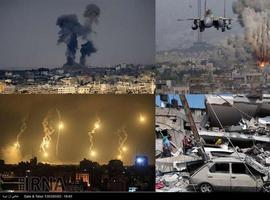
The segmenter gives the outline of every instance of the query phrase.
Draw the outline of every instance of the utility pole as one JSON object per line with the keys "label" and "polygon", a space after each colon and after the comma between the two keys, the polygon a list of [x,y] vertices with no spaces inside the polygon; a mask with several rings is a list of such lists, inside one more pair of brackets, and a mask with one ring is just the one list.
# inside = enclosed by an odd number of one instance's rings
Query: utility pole
{"label": "utility pole", "polygon": [[192,133],[197,144],[199,148],[198,152],[200,155],[204,160],[208,160],[208,157],[206,153],[205,154],[204,146],[201,139],[201,136],[200,136],[195,123],[189,106],[186,98],[184,94],[180,94],[180,99],[182,103],[185,113],[190,125]]}
{"label": "utility pole", "polygon": [[[198,0],[197,4],[198,12],[198,17],[201,21],[201,0]],[[200,43],[202,42],[202,32],[200,32],[199,28],[198,30],[198,35],[197,42]]]}

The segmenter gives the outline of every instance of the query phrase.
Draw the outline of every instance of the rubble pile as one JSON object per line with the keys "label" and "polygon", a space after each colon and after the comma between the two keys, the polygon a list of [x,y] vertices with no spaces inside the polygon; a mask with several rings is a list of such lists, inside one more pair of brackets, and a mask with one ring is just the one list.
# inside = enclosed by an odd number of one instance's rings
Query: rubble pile
{"label": "rubble pile", "polygon": [[[244,167],[259,182],[266,185],[270,185],[270,102],[265,100],[260,100],[239,95],[226,97],[212,96],[204,98],[205,109],[187,105],[185,108],[189,107],[187,116],[183,115],[183,105],[176,108],[170,106],[157,108],[156,124],[158,128],[156,131],[156,142],[159,157],[156,157],[156,170],[158,173],[156,176],[156,192],[189,192],[209,190],[209,187],[203,187],[202,183],[210,181],[210,184],[217,184],[219,178],[209,180],[205,173],[211,170],[206,167],[212,167],[215,162],[222,163],[231,162],[237,163],[233,168],[237,170],[241,169],[239,174],[245,174],[239,163],[244,163]],[[257,191],[265,190],[266,186],[262,185],[256,185],[256,188],[251,188]],[[203,147],[203,157],[199,151],[200,143]],[[231,187],[231,183],[222,183],[224,187]],[[171,120],[170,112],[174,114],[174,120]],[[195,141],[196,133],[200,139]],[[254,172],[261,175],[255,177]],[[197,170],[204,173],[195,173]],[[251,184],[253,179],[249,179]]]}
{"label": "rubble pile", "polygon": [[270,151],[263,150],[265,149],[263,148],[259,148],[258,146],[254,146],[254,147],[247,149],[249,150],[244,150],[246,153],[247,154],[254,158],[257,161],[261,164],[265,166],[270,166]]}
{"label": "rubble pile", "polygon": [[177,172],[172,172],[167,174],[158,176],[156,178],[156,191],[159,192],[187,192],[191,191],[188,187],[189,184],[188,179],[189,175],[187,173]]}

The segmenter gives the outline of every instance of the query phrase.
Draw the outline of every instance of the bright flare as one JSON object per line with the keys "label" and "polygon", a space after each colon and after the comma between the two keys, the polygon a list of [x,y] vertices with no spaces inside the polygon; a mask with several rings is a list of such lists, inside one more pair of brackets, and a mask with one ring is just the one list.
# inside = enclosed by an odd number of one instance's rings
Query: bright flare
{"label": "bright flare", "polygon": [[48,157],[48,153],[46,152],[45,151],[43,155],[45,156],[43,157]]}
{"label": "bright flare", "polygon": [[42,141],[40,147],[40,151],[44,153],[42,154],[46,157],[48,156],[47,151],[47,150],[50,146],[51,142],[51,136],[55,131],[55,130],[51,124],[50,125],[49,119],[49,115],[47,114],[42,122],[43,130],[44,134],[44,138],[43,136]]}
{"label": "bright flare", "polygon": [[94,157],[96,156],[96,152],[92,150],[90,153],[91,156]]}
{"label": "bright flare", "polygon": [[101,125],[99,124],[101,124],[99,118],[94,124],[94,126],[92,130],[88,132],[89,140],[90,144],[89,148],[90,152],[90,156],[94,157],[96,156],[96,152],[92,150],[94,146],[94,135],[98,129],[99,129]]}
{"label": "bright flare", "polygon": [[99,121],[95,123],[94,126],[95,129],[99,129],[100,127],[100,122]]}
{"label": "bright flare", "polygon": [[20,147],[20,145],[18,141],[15,143],[14,142],[14,147],[17,149],[21,148]]}
{"label": "bright flare", "polygon": [[142,124],[143,123],[146,121],[146,118],[142,115],[140,115],[139,120]]}
{"label": "bright flare", "polygon": [[123,153],[127,151],[127,147],[125,146],[128,136],[127,131],[126,133],[125,127],[120,127],[122,128],[118,129],[116,133],[118,137],[118,144],[119,142],[118,151],[119,153],[117,158],[120,160],[122,159]]}
{"label": "bright flare", "polygon": [[127,151],[127,147],[123,146],[125,147],[122,147],[122,151],[125,152]]}
{"label": "bright flare", "polygon": [[58,127],[59,129],[63,129],[64,127],[64,126],[63,122],[60,122]]}

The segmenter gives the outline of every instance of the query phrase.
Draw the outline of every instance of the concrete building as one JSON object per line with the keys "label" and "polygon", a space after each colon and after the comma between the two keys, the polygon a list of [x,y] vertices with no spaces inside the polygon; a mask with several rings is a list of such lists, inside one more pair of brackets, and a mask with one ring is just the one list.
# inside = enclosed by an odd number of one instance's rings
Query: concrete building
{"label": "concrete building", "polygon": [[61,86],[63,87],[59,87],[58,90],[58,94],[75,94],[76,92],[76,87],[74,86]]}
{"label": "concrete building", "polygon": [[89,173],[83,173],[85,172],[81,173],[83,172],[79,172],[77,173],[76,174],[76,181],[78,182],[83,181],[81,182],[87,183],[87,186],[90,187],[90,178]]}
{"label": "concrete building", "polygon": [[83,87],[78,87],[77,89],[77,93],[80,94],[89,94],[90,92],[90,88],[89,87],[81,86]]}

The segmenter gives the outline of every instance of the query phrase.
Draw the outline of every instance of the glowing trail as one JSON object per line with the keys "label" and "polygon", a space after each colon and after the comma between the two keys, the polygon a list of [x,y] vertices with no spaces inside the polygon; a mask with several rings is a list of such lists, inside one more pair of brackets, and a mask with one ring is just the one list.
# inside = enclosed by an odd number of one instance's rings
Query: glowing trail
{"label": "glowing trail", "polygon": [[20,144],[20,138],[22,134],[23,134],[27,127],[26,120],[26,118],[24,118],[22,119],[22,123],[19,133],[17,135],[15,144],[14,145],[15,148],[20,149],[21,145]]}
{"label": "glowing trail", "polygon": [[48,118],[48,114],[47,114],[42,123],[43,128],[44,136],[41,143],[40,148],[40,149],[43,153],[44,157],[48,157],[48,153],[47,150],[49,149],[51,141],[51,136],[55,131],[51,124],[49,123]]}
{"label": "glowing trail", "polygon": [[127,151],[127,147],[125,146],[128,136],[128,135],[124,127],[123,127],[119,129],[118,129],[116,133],[117,133],[119,146],[118,147],[118,151],[119,153],[117,157],[120,161],[123,157],[123,153]]}
{"label": "glowing trail", "polygon": [[95,157],[97,153],[95,153],[97,152],[93,150],[94,142],[94,138],[93,136],[98,129],[100,128],[101,124],[99,118],[95,123],[93,129],[90,131],[88,133],[90,145],[89,149],[90,153],[91,158],[92,157]]}
{"label": "glowing trail", "polygon": [[60,132],[64,127],[63,122],[61,120],[61,114],[59,110],[57,108],[56,110],[58,117],[58,132],[57,136],[56,149],[56,156],[58,156],[59,142],[60,136]]}

